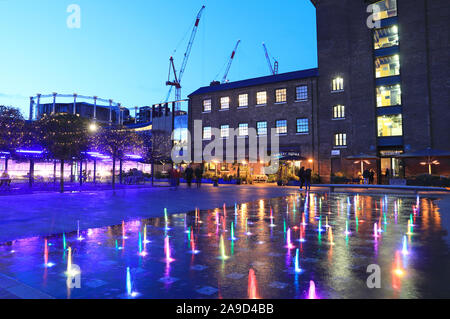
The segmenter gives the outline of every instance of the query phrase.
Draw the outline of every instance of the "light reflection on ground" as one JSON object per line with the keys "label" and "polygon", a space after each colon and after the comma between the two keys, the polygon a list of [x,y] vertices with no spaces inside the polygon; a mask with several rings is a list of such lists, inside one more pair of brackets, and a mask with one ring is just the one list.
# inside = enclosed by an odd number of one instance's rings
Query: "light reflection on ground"
{"label": "light reflection on ground", "polygon": [[[438,207],[432,199],[395,196],[371,196],[338,194],[294,193],[290,196],[204,211],[153,219],[129,221],[120,225],[83,231],[45,238],[36,237],[0,244],[0,272],[57,298],[307,298],[313,295],[319,298],[413,298],[450,297],[449,250],[443,238],[447,230],[442,228]],[[64,248],[64,236],[67,248],[71,248],[71,262],[81,268],[81,289],[66,287],[69,253]],[[368,289],[366,282],[368,276],[367,267],[375,263],[381,267],[381,289]]]}

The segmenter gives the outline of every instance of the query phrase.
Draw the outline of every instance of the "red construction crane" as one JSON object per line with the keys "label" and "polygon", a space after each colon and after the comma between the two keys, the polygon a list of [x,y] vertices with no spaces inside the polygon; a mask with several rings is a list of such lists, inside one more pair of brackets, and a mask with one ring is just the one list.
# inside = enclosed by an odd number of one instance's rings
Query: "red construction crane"
{"label": "red construction crane", "polygon": [[278,74],[279,65],[277,60],[274,59],[274,64],[272,67],[272,63],[266,46],[264,42],[263,45],[262,43],[264,50],[266,58],[266,59],[268,63],[271,74],[274,75]]}
{"label": "red construction crane", "polygon": [[[175,101],[181,100],[181,81],[186,68],[186,67],[191,51],[195,38],[198,28],[201,16],[205,7],[204,5],[200,10],[197,15],[191,35],[186,51],[185,51],[183,60],[178,75],[177,75],[174,63],[174,60],[172,56],[170,57],[169,72],[169,76],[166,85],[171,86],[166,99],[166,103],[169,100],[171,93],[173,87],[175,87]],[[173,74],[173,80],[170,79],[172,72]]]}
{"label": "red construction crane", "polygon": [[236,53],[238,47],[240,43],[240,40],[238,40],[236,45],[232,53],[226,68],[225,73],[222,79],[222,82],[220,83],[224,83],[227,82],[227,77],[231,66]]}

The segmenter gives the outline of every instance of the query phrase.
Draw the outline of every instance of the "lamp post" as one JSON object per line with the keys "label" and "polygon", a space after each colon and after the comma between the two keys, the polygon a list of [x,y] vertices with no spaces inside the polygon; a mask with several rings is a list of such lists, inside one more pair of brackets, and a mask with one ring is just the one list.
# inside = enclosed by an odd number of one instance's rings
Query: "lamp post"
{"label": "lamp post", "polygon": [[74,100],[73,104],[73,108],[72,112],[73,110],[73,115],[77,114],[76,113],[76,105],[77,93],[75,93],[73,94]]}
{"label": "lamp post", "polygon": [[53,97],[53,101],[52,112],[53,116],[56,112],[56,101],[57,93],[55,92],[52,93]]}

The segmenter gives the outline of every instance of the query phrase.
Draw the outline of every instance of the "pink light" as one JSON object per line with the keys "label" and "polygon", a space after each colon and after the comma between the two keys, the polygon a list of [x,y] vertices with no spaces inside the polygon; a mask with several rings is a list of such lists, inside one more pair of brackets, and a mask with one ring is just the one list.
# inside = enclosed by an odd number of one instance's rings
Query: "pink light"
{"label": "pink light", "polygon": [[315,284],[311,279],[310,284],[308,296],[308,299],[317,299]]}

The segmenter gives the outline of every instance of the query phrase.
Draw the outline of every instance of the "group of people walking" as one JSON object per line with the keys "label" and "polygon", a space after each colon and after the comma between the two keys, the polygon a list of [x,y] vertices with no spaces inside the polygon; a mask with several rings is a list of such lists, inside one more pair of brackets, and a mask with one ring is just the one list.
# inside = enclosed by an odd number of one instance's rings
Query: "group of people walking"
{"label": "group of people walking", "polygon": [[363,183],[367,185],[368,184],[374,184],[375,178],[375,171],[372,169],[365,169],[363,172],[362,176],[363,178]]}
{"label": "group of people walking", "polygon": [[312,170],[308,168],[308,169],[305,170],[305,167],[301,167],[298,173],[298,175],[300,182],[300,189],[303,189],[303,185],[305,185],[305,189],[308,190],[310,190],[311,186],[312,172]]}
{"label": "group of people walking", "polygon": [[[197,167],[194,171],[190,164],[184,171],[184,177],[189,188],[193,187],[191,186],[195,176],[195,179],[197,188],[200,188],[202,183],[203,174],[203,170],[201,167]],[[173,168],[169,170],[169,179],[171,187],[175,189],[179,186],[181,177],[182,177],[182,173],[180,169],[177,169]]]}

